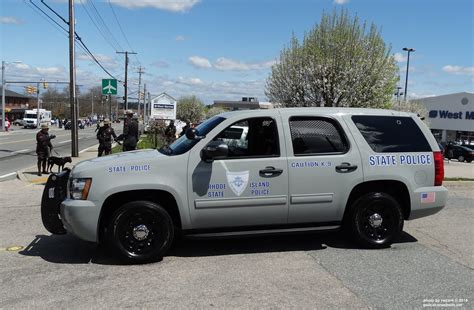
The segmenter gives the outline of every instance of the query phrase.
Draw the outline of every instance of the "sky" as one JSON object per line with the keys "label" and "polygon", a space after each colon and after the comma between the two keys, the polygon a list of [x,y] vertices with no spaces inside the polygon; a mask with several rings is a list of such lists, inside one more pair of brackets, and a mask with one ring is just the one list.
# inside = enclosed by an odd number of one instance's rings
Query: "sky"
{"label": "sky", "polygon": [[[132,98],[138,89],[138,69],[143,66],[142,81],[153,96],[165,92],[178,99],[183,96],[196,95],[207,104],[212,104],[214,100],[239,100],[244,96],[257,97],[265,102],[265,83],[282,49],[289,44],[293,34],[300,39],[320,21],[322,14],[344,9],[350,14],[378,27],[384,40],[388,44],[400,67],[400,86],[404,88],[407,59],[403,47],[415,48],[410,55],[408,98],[418,98],[460,92],[474,92],[474,1],[470,0],[75,0],[76,32],[89,49],[112,76],[120,80],[124,79],[124,56],[116,51],[135,51],[137,55],[130,55],[129,74],[129,93]],[[9,63],[6,67],[6,80],[19,81],[40,80],[69,81],[69,54],[67,33],[40,12],[33,4],[50,15],[60,26],[67,29],[67,25],[38,0],[0,0],[0,38],[1,60]],[[83,91],[101,84],[101,78],[111,78],[76,45],[77,81]],[[43,0],[67,20],[68,16],[68,0]],[[7,88],[23,93],[23,88],[10,84]]]}

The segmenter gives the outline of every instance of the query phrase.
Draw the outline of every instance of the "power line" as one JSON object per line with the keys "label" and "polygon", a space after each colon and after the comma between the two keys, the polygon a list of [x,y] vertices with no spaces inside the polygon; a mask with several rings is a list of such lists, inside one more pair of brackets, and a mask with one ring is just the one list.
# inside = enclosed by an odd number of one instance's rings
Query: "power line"
{"label": "power line", "polygon": [[[98,31],[99,33],[105,40],[115,51],[117,50],[121,50],[121,47],[118,45],[114,45],[113,43],[107,35],[105,35],[99,26],[96,21],[89,12],[89,10],[83,1],[84,0],[80,0],[81,3],[84,10],[95,27]],[[91,0],[86,0],[86,4],[87,3]]]}
{"label": "power line", "polygon": [[88,0],[87,2],[89,5],[93,10],[98,18],[99,23],[103,23],[102,24],[107,32],[109,33],[111,38],[116,42],[119,48],[119,50],[123,50],[123,49],[119,42],[115,37],[113,33],[107,25],[99,12],[96,7],[93,0]]}
{"label": "power line", "polygon": [[[131,45],[125,34],[116,14],[115,10],[112,5],[110,1],[111,0],[108,0],[108,3],[114,16],[117,23],[122,34],[126,41],[128,46],[132,51],[134,50]],[[135,53],[135,57],[139,64],[141,65],[139,60]]]}

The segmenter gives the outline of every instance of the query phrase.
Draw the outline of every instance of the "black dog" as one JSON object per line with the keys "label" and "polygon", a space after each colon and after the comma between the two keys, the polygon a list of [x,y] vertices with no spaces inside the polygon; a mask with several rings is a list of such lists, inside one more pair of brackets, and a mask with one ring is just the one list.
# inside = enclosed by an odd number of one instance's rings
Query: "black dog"
{"label": "black dog", "polygon": [[71,157],[56,157],[52,156],[48,158],[48,171],[52,172],[52,167],[55,165],[59,166],[58,167],[58,173],[62,170],[63,170],[66,163],[71,163],[72,161]]}

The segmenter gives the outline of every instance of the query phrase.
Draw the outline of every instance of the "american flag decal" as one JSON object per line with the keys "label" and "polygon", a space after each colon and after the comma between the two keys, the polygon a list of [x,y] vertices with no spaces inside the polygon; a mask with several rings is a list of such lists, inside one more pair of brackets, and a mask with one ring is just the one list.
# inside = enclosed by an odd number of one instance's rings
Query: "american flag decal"
{"label": "american flag decal", "polygon": [[431,203],[435,202],[435,192],[431,192],[427,193],[421,193],[421,203]]}

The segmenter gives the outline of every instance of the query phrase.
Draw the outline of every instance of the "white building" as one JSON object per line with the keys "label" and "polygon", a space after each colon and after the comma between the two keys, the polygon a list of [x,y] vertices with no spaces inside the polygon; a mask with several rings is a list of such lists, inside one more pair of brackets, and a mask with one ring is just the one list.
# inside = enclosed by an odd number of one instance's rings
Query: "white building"
{"label": "white building", "polygon": [[422,98],[417,100],[427,108],[429,121],[431,130],[438,141],[443,142],[457,141],[463,143],[467,143],[474,142],[474,93],[464,92],[456,93],[432,97]]}
{"label": "white building", "polygon": [[176,112],[177,100],[164,92],[159,95],[151,99],[151,103],[149,109],[150,119],[171,120],[176,120]]}

